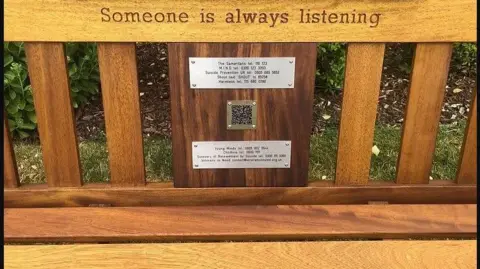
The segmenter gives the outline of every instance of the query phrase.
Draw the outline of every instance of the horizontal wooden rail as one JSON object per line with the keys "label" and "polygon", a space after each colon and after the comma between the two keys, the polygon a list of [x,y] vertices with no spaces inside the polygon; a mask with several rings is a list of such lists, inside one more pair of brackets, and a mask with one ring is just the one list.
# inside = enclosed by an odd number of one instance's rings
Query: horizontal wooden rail
{"label": "horizontal wooden rail", "polygon": [[4,242],[109,242],[132,241],[178,241],[259,240],[301,240],[323,238],[424,238],[454,237],[469,238],[476,236],[476,205],[335,205],[279,206],[225,206],[169,207],[67,208],[8,208],[4,210]]}
{"label": "horizontal wooden rail", "polygon": [[159,1],[155,0],[129,1],[89,0],[87,5],[83,0],[70,0],[66,6],[63,0],[5,0],[4,9],[5,41],[75,41],[120,42],[417,42],[476,41],[476,0],[431,0],[373,1],[351,0],[347,1],[325,0],[300,1],[296,0],[238,0],[228,1],[206,0],[179,0]]}
{"label": "horizontal wooden rail", "polygon": [[370,185],[360,186],[340,186],[334,187],[333,182],[316,182],[310,183],[309,187],[279,187],[271,188],[265,187],[251,188],[247,187],[237,188],[173,188],[172,183],[148,183],[145,187],[115,188],[108,184],[88,184],[80,188],[47,188],[45,184],[35,185],[26,185],[19,188],[4,190],[4,204],[5,208],[38,207],[74,207],[106,205],[111,206],[187,206],[210,205],[266,205],[351,204],[366,204],[370,202],[386,202],[394,204],[473,204],[477,202],[476,185],[459,185],[451,181],[432,181],[429,185],[419,184],[407,185],[373,181]]}
{"label": "horizontal wooden rail", "polygon": [[331,268],[354,269],[360,268],[383,269],[418,268],[431,269],[444,268],[455,269],[474,268],[476,264],[476,244],[475,240],[431,241],[411,241],[362,241],[286,242],[202,243],[148,244],[111,244],[20,246],[5,246],[5,268],[13,269],[20,268],[34,268],[38,269],[63,268],[91,269],[101,264],[101,268],[107,269],[128,268],[132,269],[141,268],[239,268],[243,269],[272,268],[278,269],[285,268],[309,268]]}

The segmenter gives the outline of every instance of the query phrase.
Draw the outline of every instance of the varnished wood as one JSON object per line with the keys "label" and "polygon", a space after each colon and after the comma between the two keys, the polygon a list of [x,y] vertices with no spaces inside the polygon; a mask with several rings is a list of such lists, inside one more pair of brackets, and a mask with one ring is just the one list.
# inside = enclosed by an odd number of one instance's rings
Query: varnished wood
{"label": "varnished wood", "polygon": [[448,73],[452,47],[452,43],[445,43],[429,44],[421,43],[416,46],[405,117],[402,133],[401,145],[397,165],[397,169],[396,182],[401,184],[412,183],[428,184],[432,165],[436,139]]}
{"label": "varnished wood", "polygon": [[436,240],[417,241],[413,240],[403,241],[395,240],[393,241],[349,241],[297,242],[252,242],[238,243],[234,242],[214,243],[112,244],[63,245],[41,245],[29,246],[9,245],[5,246],[5,269],[25,268],[48,269],[73,268],[82,269],[101,268],[108,269],[129,268],[133,269],[156,268],[168,269],[172,268],[227,268],[250,269],[264,268],[279,269],[285,268],[296,269],[327,268],[350,269],[366,268],[373,269],[383,269],[387,266],[391,269],[415,268],[434,269],[442,268],[457,269],[474,268],[476,264],[476,240],[452,240],[448,241]]}
{"label": "varnished wood", "polygon": [[470,109],[469,117],[465,133],[464,140],[460,157],[456,179],[459,184],[476,184],[477,180],[477,94],[475,90]]}
{"label": "varnished wood", "polygon": [[82,185],[80,164],[75,125],[65,55],[64,44],[60,43],[25,43],[25,49],[28,65],[28,71],[33,93],[35,109],[38,123],[38,128],[42,150],[43,164],[44,164],[47,183],[52,187],[73,187]]}
{"label": "varnished wood", "polygon": [[[175,156],[174,163],[176,187],[229,187],[225,188],[173,188],[171,184],[157,183],[145,184],[145,175],[134,43],[106,43],[98,44],[112,184],[89,184],[81,187],[81,176],[63,46],[59,43],[28,43],[26,48],[37,113],[48,184],[5,189],[4,210],[4,239],[7,243],[70,242],[101,242],[300,240],[325,239],[471,238],[477,236],[476,207],[476,161],[476,97],[468,125],[456,182],[428,181],[452,44],[419,44],[417,49],[397,171],[397,183],[368,182],[369,157],[380,72],[384,44],[352,44],[349,48],[337,167],[337,185],[360,184],[364,186],[334,186],[334,182],[316,182],[307,187],[277,187],[307,185],[308,145],[312,111],[315,62],[315,44],[204,44],[170,44],[170,70]],[[216,1],[212,0],[138,1],[73,0],[66,4],[58,0],[6,0],[5,36],[8,41],[70,41],[127,42],[150,41],[203,42],[433,42],[476,41],[476,2],[472,0],[379,1],[344,1],[250,0]],[[408,241],[307,242],[85,245],[6,246],[5,268],[226,268],[468,268],[476,266],[475,241]],[[248,56],[293,56],[297,58],[295,90],[270,90],[188,91],[187,56]],[[284,139],[293,140],[291,169],[251,169],[191,172],[190,142],[194,140],[261,140]],[[254,99],[260,104],[258,130],[225,134],[224,104],[227,99]],[[299,23],[298,13],[300,8],[320,13],[323,8],[328,12],[380,12],[382,21],[376,26],[326,23],[316,24]],[[187,23],[105,23],[99,13],[103,6],[115,11],[187,12],[191,20]],[[222,23],[225,13],[238,9],[246,12],[289,12],[289,23],[276,25],[239,23],[232,25]],[[18,185],[14,156],[8,135],[4,142],[7,172],[4,176],[5,187]],[[214,24],[199,23],[201,9],[216,13]],[[4,134],[9,134],[4,117]]]}
{"label": "varnished wood", "polygon": [[4,165],[3,167],[4,171],[3,176],[4,174],[3,182],[4,180],[4,188],[15,188],[20,185],[18,173],[13,146],[11,142],[10,131],[9,133],[8,122],[5,111],[4,112],[4,130],[3,132],[4,136],[3,141],[4,139],[4,146],[3,155]]}
{"label": "varnished wood", "polygon": [[338,185],[347,185],[352,184],[359,185],[368,183],[370,171],[371,151],[373,139],[383,62],[385,47],[384,43],[375,44],[367,43],[353,43],[348,45],[347,52],[345,78],[342,105],[342,111],[339,132],[337,159],[335,182]]}
{"label": "varnished wood", "polygon": [[[325,0],[312,0],[308,1],[290,0],[173,0],[166,1],[150,0],[135,1],[125,0],[114,1],[104,0],[89,0],[87,6],[83,0],[70,0],[66,6],[64,0],[5,0],[5,41],[85,41],[108,42],[432,42],[453,41],[476,42],[476,0],[374,1],[351,0],[347,1]],[[236,22],[237,9],[243,13],[267,13],[268,23],[258,23],[258,16],[255,23]],[[176,12],[177,22],[157,22],[154,17],[157,12]],[[320,13],[317,23],[301,23],[300,9],[313,13]],[[365,13],[365,22],[352,24],[352,15],[347,23],[342,23],[341,13],[356,14],[356,21],[360,20],[359,13]],[[215,23],[201,23],[201,12],[205,13],[214,13]],[[282,18],[278,17],[274,25],[271,16],[288,13],[288,23],[281,23]],[[235,15],[235,23],[226,23],[226,15],[229,11]],[[122,12],[122,22],[114,22],[112,17],[115,12]],[[380,14],[378,24],[369,22],[371,14]],[[188,22],[180,23],[179,18],[181,12],[188,14]],[[127,23],[125,12],[138,12],[138,18],[133,19],[131,13]],[[109,8],[110,19],[101,13],[102,8]],[[143,12],[150,12],[145,19]],[[119,21],[119,14],[114,18]],[[320,14],[325,10],[326,16]],[[330,17],[333,12],[337,14]],[[372,22],[376,21],[374,16]]]}
{"label": "varnished wood", "polygon": [[165,241],[270,240],[332,238],[407,238],[472,237],[476,236],[476,205],[376,205],[284,206],[213,206],[179,207],[129,207],[53,208],[36,208],[4,209],[4,242],[80,242],[151,241]]}
{"label": "varnished wood", "polygon": [[5,208],[26,207],[80,207],[104,205],[115,206],[178,206],[223,205],[268,205],[351,204],[366,204],[370,202],[387,202],[391,204],[472,204],[477,202],[476,185],[458,185],[450,181],[434,181],[428,185],[400,185],[389,183],[379,183],[373,182],[365,186],[343,186],[333,187],[332,183],[311,183],[309,187],[245,188],[173,188],[172,183],[148,183],[147,187],[125,188],[116,188],[106,184],[88,184],[81,188],[49,189],[44,185],[24,185],[17,189],[4,191],[4,204]]}
{"label": "varnished wood", "polygon": [[102,89],[103,107],[104,107],[107,143],[109,156],[110,180],[113,185],[120,186],[139,186],[145,184],[145,175],[143,143],[139,96],[135,47],[135,43],[98,43],[98,54]]}
{"label": "varnished wood", "polygon": [[[169,70],[172,116],[172,137],[174,182],[176,187],[203,187],[280,186],[306,186],[308,173],[309,138],[311,132],[316,52],[316,46],[312,43],[303,44],[255,43],[175,43],[169,45]],[[188,66],[188,57],[296,57],[295,84],[293,89],[232,89],[226,90],[190,89]],[[236,141],[239,140],[291,140],[291,168],[263,169],[192,169],[192,141]],[[255,100],[257,104],[257,128],[252,130],[227,130],[226,112],[228,100]]]}

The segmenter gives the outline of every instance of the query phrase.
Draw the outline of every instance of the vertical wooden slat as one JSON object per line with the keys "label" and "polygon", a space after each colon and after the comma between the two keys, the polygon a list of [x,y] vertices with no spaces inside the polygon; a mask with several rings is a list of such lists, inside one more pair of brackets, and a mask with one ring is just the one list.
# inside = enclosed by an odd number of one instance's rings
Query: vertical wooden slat
{"label": "vertical wooden slat", "polygon": [[371,156],[371,149],[373,141],[374,130],[383,63],[385,44],[352,43],[348,45],[343,98],[339,135],[336,172],[335,183],[339,185],[356,184],[368,184]]}
{"label": "vertical wooden slat", "polygon": [[4,114],[4,188],[14,188],[20,185],[18,174],[13,146],[11,143],[11,139],[8,126],[8,122],[5,111]]}
{"label": "vertical wooden slat", "polygon": [[402,132],[402,138],[397,167],[396,183],[411,184],[415,183],[427,184],[429,180],[435,148],[435,144],[448,73],[452,47],[452,43],[419,43],[416,48],[406,110],[405,119]]}
{"label": "vertical wooden slat", "polygon": [[456,179],[458,184],[476,184],[477,180],[477,94],[475,91],[470,109],[469,117],[465,133],[464,141],[458,167],[457,175]]}
{"label": "vertical wooden slat", "polygon": [[32,87],[42,149],[43,161],[48,185],[51,187],[73,187],[82,185],[81,173],[76,133],[67,72],[64,44],[60,43],[26,43],[25,48],[27,57],[29,74]]}
{"label": "vertical wooden slat", "polygon": [[138,87],[135,49],[135,43],[98,43],[98,53],[102,90],[103,103],[104,109],[108,150],[109,154],[110,176],[110,180],[113,185],[122,186],[137,186],[145,184],[145,175],[141,118],[140,111],[139,91]]}

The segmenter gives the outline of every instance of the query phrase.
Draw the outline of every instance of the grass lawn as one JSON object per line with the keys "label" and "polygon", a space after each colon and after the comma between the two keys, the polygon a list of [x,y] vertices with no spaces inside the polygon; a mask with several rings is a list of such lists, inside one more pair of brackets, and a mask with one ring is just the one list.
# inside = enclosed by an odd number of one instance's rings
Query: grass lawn
{"label": "grass lawn", "polygon": [[[437,140],[435,156],[431,175],[433,179],[454,179],[460,151],[463,140],[463,133],[466,125],[463,121],[455,125],[441,125]],[[374,144],[381,150],[377,157],[372,153],[372,162],[370,174],[371,179],[386,180],[393,180],[395,176],[395,169],[400,143],[401,132],[400,127],[377,126],[375,131]],[[337,129],[330,128],[320,135],[311,136],[310,157],[310,180],[316,180],[326,179],[334,180],[338,132]],[[147,137],[144,140],[145,161],[148,181],[171,180],[172,175],[171,170],[172,149],[170,139]],[[79,145],[84,182],[98,182],[107,181],[109,171],[108,164],[108,154],[104,137],[95,140],[82,142]],[[45,176],[42,161],[40,145],[15,142],[15,149],[21,183],[40,183],[45,182]]]}

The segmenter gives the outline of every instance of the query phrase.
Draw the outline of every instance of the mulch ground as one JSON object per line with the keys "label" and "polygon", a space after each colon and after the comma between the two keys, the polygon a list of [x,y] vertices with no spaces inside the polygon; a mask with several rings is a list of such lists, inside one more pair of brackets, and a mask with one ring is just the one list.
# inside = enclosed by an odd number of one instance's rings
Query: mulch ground
{"label": "mulch ground", "polygon": [[[137,60],[143,127],[144,134],[148,136],[161,136],[170,137],[171,133],[169,87],[168,72],[168,53],[166,44],[160,43],[138,43],[137,48]],[[398,59],[403,47],[398,44],[389,44],[386,49],[383,74],[377,114],[377,124],[397,125],[403,123],[409,80],[409,74],[403,66],[405,59]],[[469,110],[470,99],[475,86],[476,70],[461,69],[454,72],[450,72],[446,88],[444,104],[441,116],[441,123],[452,123],[466,118]],[[338,127],[342,98],[341,94],[328,94],[320,92],[315,94],[314,109],[314,120],[311,133],[320,133],[327,127]],[[105,132],[103,110],[100,98],[76,111],[77,125],[77,133],[80,140],[96,138],[100,132]]]}

